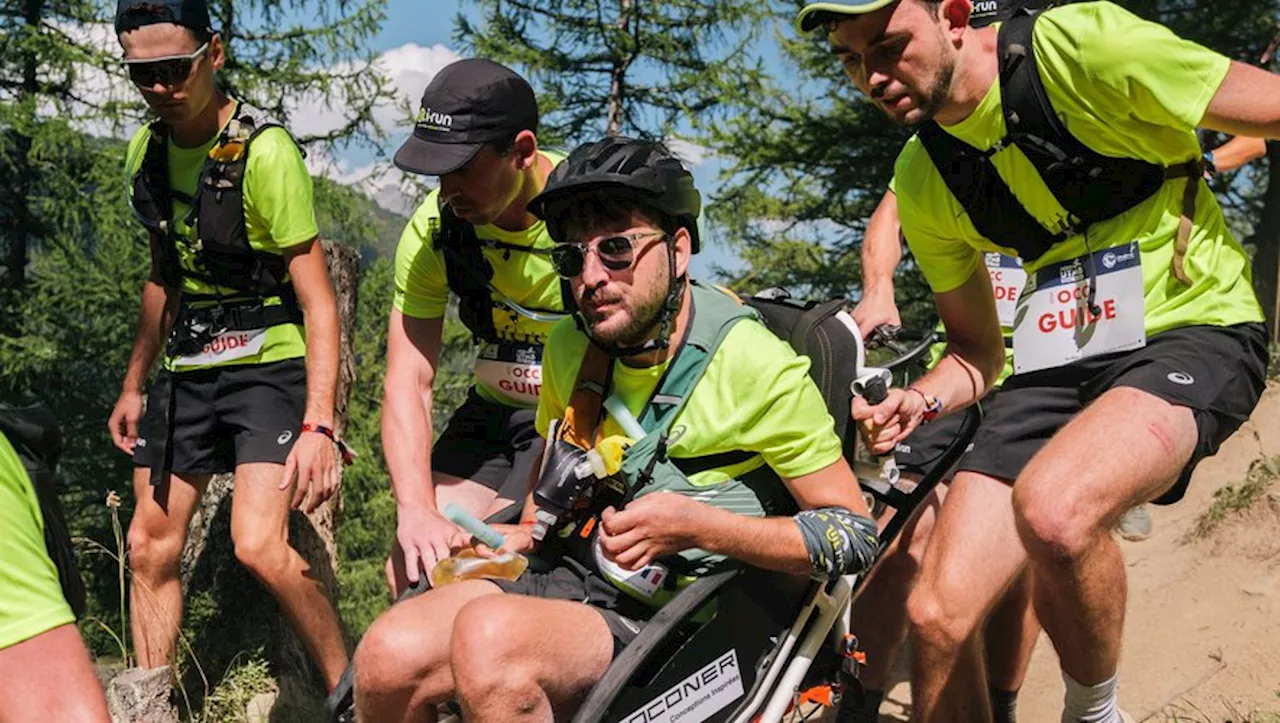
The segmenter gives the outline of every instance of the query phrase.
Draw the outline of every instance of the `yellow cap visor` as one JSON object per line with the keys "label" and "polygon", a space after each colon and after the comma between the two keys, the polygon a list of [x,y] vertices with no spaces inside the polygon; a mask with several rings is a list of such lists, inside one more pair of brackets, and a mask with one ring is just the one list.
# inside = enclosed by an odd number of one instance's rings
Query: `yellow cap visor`
{"label": "yellow cap visor", "polygon": [[855,16],[873,12],[887,6],[897,0],[867,0],[863,2],[819,2],[806,5],[797,16],[796,23],[797,27],[801,33],[807,33],[817,28],[822,17],[829,14]]}

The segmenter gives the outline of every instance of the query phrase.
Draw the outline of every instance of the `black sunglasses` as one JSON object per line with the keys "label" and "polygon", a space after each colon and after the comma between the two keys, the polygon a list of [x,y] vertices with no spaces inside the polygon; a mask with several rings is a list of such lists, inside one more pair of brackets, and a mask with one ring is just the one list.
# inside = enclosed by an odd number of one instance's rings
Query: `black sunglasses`
{"label": "black sunglasses", "polygon": [[659,231],[626,235],[620,235],[607,237],[594,244],[562,243],[552,248],[550,254],[553,268],[558,275],[567,279],[577,277],[583,271],[587,254],[590,250],[594,250],[603,266],[610,271],[623,271],[630,268],[634,263],[636,258],[635,243],[645,238],[656,238],[664,241],[671,239],[667,233]]}
{"label": "black sunglasses", "polygon": [[130,79],[133,83],[143,89],[150,89],[159,84],[167,88],[175,88],[183,85],[190,76],[195,63],[207,52],[210,43],[206,42],[195,51],[189,54],[177,55],[149,59],[125,60],[121,61],[128,71]]}

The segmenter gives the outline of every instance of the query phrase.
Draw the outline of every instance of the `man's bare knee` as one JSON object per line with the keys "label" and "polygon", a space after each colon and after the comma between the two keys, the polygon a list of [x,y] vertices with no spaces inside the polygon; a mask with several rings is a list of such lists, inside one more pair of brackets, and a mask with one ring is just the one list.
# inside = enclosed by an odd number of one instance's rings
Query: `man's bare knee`
{"label": "man's bare knee", "polygon": [[[529,655],[537,653],[524,644],[521,632],[537,622],[520,613],[520,597],[503,595],[480,598],[469,603],[460,611],[454,623],[450,656],[455,682],[460,695],[474,696],[492,688],[517,682],[512,677],[528,674],[525,664]],[[494,670],[503,670],[502,676],[495,675]]]}
{"label": "man's bare knee", "polygon": [[176,577],[179,572],[181,552],[184,540],[179,536],[156,530],[135,516],[126,536],[129,565],[134,575],[153,581],[159,578]]}
{"label": "man's bare knee", "polygon": [[1108,527],[1100,516],[1068,489],[1053,494],[1046,490],[1058,485],[1070,485],[1070,480],[1037,484],[1015,485],[1013,495],[1015,522],[1023,544],[1032,558],[1049,564],[1068,564],[1083,556],[1101,534],[1106,534]]}
{"label": "man's bare knee", "polygon": [[424,673],[429,676],[433,672],[428,665],[425,671],[421,662],[444,657],[444,652],[439,656],[424,655],[424,646],[430,646],[431,642],[387,618],[379,618],[364,634],[353,656],[353,663],[355,670],[355,688],[358,694],[379,696],[413,690]]}
{"label": "man's bare knee", "polygon": [[916,642],[917,646],[926,647],[935,653],[948,655],[957,654],[964,644],[976,631],[981,621],[981,611],[976,612],[960,610],[944,593],[918,584],[908,597],[907,608],[911,636]]}
{"label": "man's bare knee", "polygon": [[246,524],[232,527],[232,540],[235,558],[258,578],[264,580],[272,580],[282,574],[288,567],[291,549],[286,535],[282,536],[273,530],[265,529],[265,525]]}

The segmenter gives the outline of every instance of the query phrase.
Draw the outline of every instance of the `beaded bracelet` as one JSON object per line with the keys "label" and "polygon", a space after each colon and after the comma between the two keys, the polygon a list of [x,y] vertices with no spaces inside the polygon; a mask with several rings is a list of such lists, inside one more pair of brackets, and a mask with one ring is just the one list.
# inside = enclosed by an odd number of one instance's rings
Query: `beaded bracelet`
{"label": "beaded bracelet", "polygon": [[321,434],[327,437],[337,445],[344,464],[348,466],[352,464],[356,455],[354,451],[342,440],[338,439],[332,429],[326,426],[304,422],[301,426],[301,433],[312,432]]}

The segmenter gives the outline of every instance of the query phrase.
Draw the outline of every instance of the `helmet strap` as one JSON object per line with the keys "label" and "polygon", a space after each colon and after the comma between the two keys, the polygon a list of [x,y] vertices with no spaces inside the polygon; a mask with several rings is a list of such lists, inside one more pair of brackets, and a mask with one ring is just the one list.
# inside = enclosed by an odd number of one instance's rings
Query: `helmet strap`
{"label": "helmet strap", "polygon": [[674,239],[669,239],[665,244],[667,248],[669,265],[668,288],[659,318],[659,332],[656,338],[648,340],[639,345],[628,347],[609,347],[601,344],[586,332],[585,324],[579,321],[579,326],[592,342],[615,359],[636,356],[658,350],[664,350],[670,348],[670,339],[676,317],[679,311],[686,280],[685,275],[677,275],[675,267],[676,257]]}

